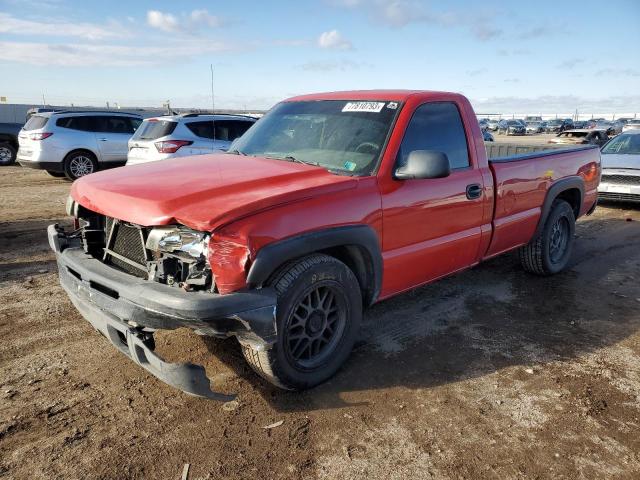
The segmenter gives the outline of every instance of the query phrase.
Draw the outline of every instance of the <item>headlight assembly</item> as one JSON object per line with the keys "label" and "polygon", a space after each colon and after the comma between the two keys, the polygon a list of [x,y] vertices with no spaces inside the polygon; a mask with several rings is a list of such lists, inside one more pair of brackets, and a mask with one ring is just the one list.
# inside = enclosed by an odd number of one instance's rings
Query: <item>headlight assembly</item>
{"label": "headlight assembly", "polygon": [[153,228],[149,233],[146,243],[146,248],[150,250],[169,253],[182,252],[187,254],[194,258],[206,258],[208,251],[208,244],[209,238],[208,234],[188,229],[184,227],[177,227],[161,227]]}

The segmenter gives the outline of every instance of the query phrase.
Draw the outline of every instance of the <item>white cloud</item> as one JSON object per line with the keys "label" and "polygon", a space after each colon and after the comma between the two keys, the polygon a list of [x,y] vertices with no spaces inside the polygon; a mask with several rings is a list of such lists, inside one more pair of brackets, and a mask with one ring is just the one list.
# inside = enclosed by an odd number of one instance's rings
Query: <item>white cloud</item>
{"label": "white cloud", "polygon": [[299,66],[302,70],[306,71],[321,72],[340,71],[357,70],[366,67],[371,67],[372,65],[366,63],[351,61],[353,60],[341,59],[343,60],[329,61],[316,61],[308,62]]}
{"label": "white cloud", "polygon": [[103,25],[83,22],[72,22],[67,20],[47,19],[46,21],[28,20],[21,19],[7,13],[0,12],[0,33],[5,33],[19,35],[42,36],[77,37],[89,40],[100,40],[110,38],[119,38],[125,36],[130,36],[130,32],[117,22],[111,21]]}
{"label": "white cloud", "polygon": [[179,24],[178,20],[175,16],[171,14],[165,13],[155,10],[149,10],[147,13],[147,23],[152,27],[157,28],[164,31],[170,32],[178,30]]}
{"label": "white cloud", "polygon": [[352,43],[341,35],[338,30],[330,30],[322,33],[318,38],[318,46],[322,48],[329,49],[349,50],[353,48]]}
{"label": "white cloud", "polygon": [[640,70],[629,68],[605,68],[597,71],[596,74],[598,76],[621,76],[636,77],[640,77]]}
{"label": "white cloud", "polygon": [[392,28],[402,28],[414,23],[421,23],[444,27],[456,27],[463,28],[470,32],[473,36],[482,41],[490,40],[502,35],[502,31],[493,26],[492,17],[480,11],[457,11],[435,12],[427,8],[424,3],[414,0],[328,0],[331,5],[361,12],[377,22]]}
{"label": "white cloud", "polygon": [[167,60],[176,59],[184,61],[194,57],[206,54],[227,52],[242,49],[241,45],[230,45],[220,42],[174,42],[170,45],[164,46],[152,46],[138,45],[134,48],[122,45],[88,44],[56,44],[32,42],[0,42],[0,61],[5,61],[42,66],[48,65],[73,67],[78,66],[116,66],[120,67],[141,66],[164,64]]}
{"label": "white cloud", "polygon": [[223,24],[221,18],[211,14],[205,9],[198,9],[186,14],[176,15],[155,10],[151,10],[147,11],[147,24],[152,27],[166,32],[179,33],[193,33],[193,31],[205,27],[216,28]]}
{"label": "white cloud", "polygon": [[525,97],[495,97],[480,99],[472,99],[471,101],[476,111],[480,112],[509,113],[521,113],[540,112],[549,114],[556,113],[565,113],[574,112],[577,108],[580,113],[631,112],[640,111],[640,95],[615,96],[596,98],[587,98],[570,95],[561,95],[553,96],[549,95],[529,98]]}

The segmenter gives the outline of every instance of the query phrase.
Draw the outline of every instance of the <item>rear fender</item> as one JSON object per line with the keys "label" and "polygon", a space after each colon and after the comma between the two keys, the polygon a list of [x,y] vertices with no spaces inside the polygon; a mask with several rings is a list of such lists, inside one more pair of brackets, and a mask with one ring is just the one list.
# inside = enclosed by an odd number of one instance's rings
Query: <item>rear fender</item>
{"label": "rear fender", "polygon": [[581,211],[585,192],[584,182],[582,178],[578,176],[571,176],[559,180],[553,184],[551,186],[548,190],[543,204],[540,218],[536,230],[534,234],[534,238],[540,234],[550,213],[553,202],[564,192],[574,189],[578,189],[580,193],[578,204],[575,208],[576,213],[576,219]]}

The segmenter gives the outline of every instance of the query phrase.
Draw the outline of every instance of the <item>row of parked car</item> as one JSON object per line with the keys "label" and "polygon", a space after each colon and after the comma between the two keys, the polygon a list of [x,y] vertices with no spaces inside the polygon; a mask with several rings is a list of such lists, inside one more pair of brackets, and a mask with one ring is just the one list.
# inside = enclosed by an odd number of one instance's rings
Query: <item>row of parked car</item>
{"label": "row of parked car", "polygon": [[568,130],[583,129],[593,130],[592,129],[602,130],[609,136],[617,135],[623,131],[635,128],[640,128],[640,120],[629,118],[621,118],[613,121],[609,121],[601,118],[584,121],[574,121],[568,118],[564,119],[555,119],[544,121],[539,117],[527,117],[524,119],[504,119],[500,120],[483,118],[479,120],[479,124],[484,129],[498,134],[515,135],[535,134],[544,133],[560,133]]}
{"label": "row of parked car", "polygon": [[[41,169],[56,177],[66,177],[72,180],[106,167],[135,164],[175,157],[201,154],[227,150],[231,143],[255,123],[256,118],[241,115],[197,114],[170,115],[144,119],[138,114],[107,111],[53,111],[38,113],[30,117],[18,134],[17,160],[22,166]],[[10,163],[12,151],[8,149],[5,163]]]}

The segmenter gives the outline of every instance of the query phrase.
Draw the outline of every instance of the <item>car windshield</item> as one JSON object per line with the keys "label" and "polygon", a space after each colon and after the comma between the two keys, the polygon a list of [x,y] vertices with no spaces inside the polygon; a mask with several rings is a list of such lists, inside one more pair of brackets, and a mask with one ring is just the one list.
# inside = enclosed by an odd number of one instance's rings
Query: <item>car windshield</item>
{"label": "car windshield", "polygon": [[285,102],[278,104],[240,138],[231,145],[229,152],[314,164],[333,172],[360,175],[369,175],[375,169],[399,106],[398,102],[378,101],[351,101],[323,100],[310,101]]}
{"label": "car windshield", "polygon": [[640,134],[620,134],[609,142],[605,146],[602,150],[602,154],[640,154]]}

